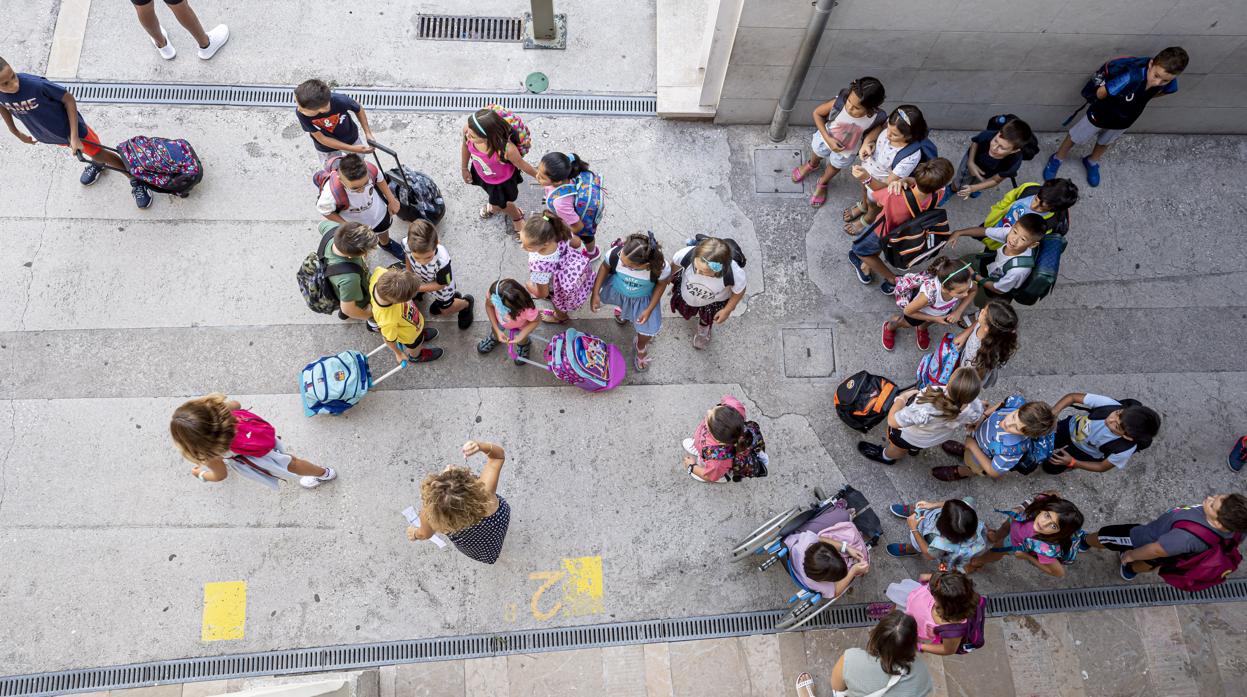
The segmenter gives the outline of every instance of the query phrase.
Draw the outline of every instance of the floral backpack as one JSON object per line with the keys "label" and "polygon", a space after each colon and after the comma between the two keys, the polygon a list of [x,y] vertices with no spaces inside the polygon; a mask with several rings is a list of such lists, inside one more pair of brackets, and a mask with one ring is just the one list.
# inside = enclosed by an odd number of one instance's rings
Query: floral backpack
{"label": "floral backpack", "polygon": [[735,483],[745,478],[759,478],[768,476],[767,464],[769,460],[765,452],[765,443],[757,421],[747,420],[744,425],[744,433],[749,437],[750,445],[744,448],[738,448],[731,444],[719,444],[709,445],[702,448],[702,458],[706,460],[732,460],[732,465],[727,477]]}
{"label": "floral backpack", "polygon": [[[1066,549],[1058,544],[1031,537],[1024,539],[1022,545],[1011,545],[993,548],[992,552],[1008,553],[1022,551],[1057,560],[1062,564],[1069,565],[1074,562],[1079,552],[1080,543],[1086,535],[1085,531],[1080,529],[1071,536],[1070,548]],[[1020,523],[1026,522],[1025,515],[1016,511],[995,509],[997,513],[1005,515],[1013,521]]]}
{"label": "floral backpack", "polygon": [[551,273],[550,288],[550,299],[555,308],[564,312],[569,312],[577,309],[585,303],[591,293],[595,277],[594,266],[582,249],[575,249],[566,241],[558,242],[558,260],[543,259],[529,262],[530,272]]}
{"label": "floral backpack", "polygon": [[507,123],[511,131],[510,139],[517,147],[522,158],[530,152],[532,145],[531,131],[523,121],[513,112],[498,104],[490,104],[485,107],[492,110]]}

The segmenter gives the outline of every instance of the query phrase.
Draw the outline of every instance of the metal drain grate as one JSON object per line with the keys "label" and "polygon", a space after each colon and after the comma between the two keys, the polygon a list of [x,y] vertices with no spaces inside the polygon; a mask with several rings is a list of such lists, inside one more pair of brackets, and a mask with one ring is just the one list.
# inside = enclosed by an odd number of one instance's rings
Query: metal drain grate
{"label": "metal drain grate", "polygon": [[523,42],[523,19],[514,17],[482,17],[451,15],[435,15],[419,14],[417,39],[486,42]]}
{"label": "metal drain grate", "polygon": [[[0,697],[40,697],[77,692],[132,688],[159,684],[358,669],[390,664],[465,659],[500,655],[657,642],[681,641],[773,633],[775,622],[786,614],[779,610],[702,617],[604,624],[600,625],[266,652],[174,660],[0,678]],[[1145,606],[1247,601],[1247,579],[1235,578],[1211,590],[1190,594],[1165,585],[1115,586],[992,595],[988,614],[996,616],[1113,609]],[[869,626],[866,604],[835,605],[807,625],[806,629]]]}
{"label": "metal drain grate", "polygon": [[[441,112],[461,112],[475,110],[494,103],[525,114],[597,115],[610,116],[656,116],[656,95],[540,94],[359,88],[344,87],[337,90],[354,98],[367,108],[388,111]],[[79,82],[62,82],[79,101],[89,103],[294,108],[293,88],[286,86],[272,86]]]}

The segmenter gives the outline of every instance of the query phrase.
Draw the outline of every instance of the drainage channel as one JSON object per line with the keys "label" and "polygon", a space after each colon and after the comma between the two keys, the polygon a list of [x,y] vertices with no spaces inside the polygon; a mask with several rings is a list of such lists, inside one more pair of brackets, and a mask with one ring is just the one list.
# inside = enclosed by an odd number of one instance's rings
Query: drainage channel
{"label": "drainage channel", "polygon": [[[355,98],[367,109],[387,111],[432,112],[461,112],[479,109],[491,104],[499,104],[509,109],[528,114],[623,116],[656,116],[656,95],[573,94],[543,94],[343,87],[335,90]],[[294,109],[293,89],[288,86],[121,83],[68,81],[62,83],[72,92],[77,100],[84,103],[285,108]]]}
{"label": "drainage channel", "polygon": [[[401,663],[441,661],[571,649],[732,637],[776,632],[774,625],[786,612],[775,610],[689,618],[615,623],[586,626],[264,652],[150,662],[109,667],[45,673],[0,678],[0,697],[40,697],[70,693],[151,686],[160,684],[359,669]],[[1247,579],[1235,578],[1209,590],[1189,594],[1163,584],[1081,588],[992,595],[989,600],[989,615],[996,616],[1071,612],[1154,606],[1247,601]],[[868,626],[867,604],[835,605],[803,628],[820,629]]]}

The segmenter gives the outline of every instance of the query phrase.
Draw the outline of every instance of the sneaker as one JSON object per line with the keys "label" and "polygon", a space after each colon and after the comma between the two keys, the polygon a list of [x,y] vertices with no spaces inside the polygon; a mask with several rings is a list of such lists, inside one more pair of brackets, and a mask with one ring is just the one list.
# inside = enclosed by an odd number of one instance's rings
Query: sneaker
{"label": "sneaker", "polygon": [[104,169],[103,167],[94,163],[89,163],[84,169],[80,177],[80,183],[84,186],[89,186],[95,183]]}
{"label": "sneaker", "polygon": [[1119,574],[1123,580],[1130,581],[1137,577],[1138,573],[1133,570],[1129,564],[1122,564],[1119,568]]}
{"label": "sneaker", "polygon": [[1237,441],[1227,458],[1227,463],[1231,471],[1236,473],[1241,471],[1245,463],[1244,458],[1247,447],[1247,435]]}
{"label": "sneaker", "polygon": [[884,448],[878,444],[860,440],[857,444],[857,449],[861,455],[872,461],[887,465],[893,465],[897,461],[887,458],[884,454]]}
{"label": "sneaker", "polygon": [[1058,159],[1054,153],[1048,160],[1043,171],[1043,181],[1054,179],[1061,166],[1062,160]]}
{"label": "sneaker", "polygon": [[388,253],[400,261],[391,268],[405,269],[405,253],[403,247],[395,240],[391,239],[389,242],[380,247]]}
{"label": "sneaker", "polygon": [[932,476],[942,481],[956,481],[969,478],[969,475],[964,475],[959,472],[959,466],[944,466],[933,468],[931,471]]}
{"label": "sneaker", "polygon": [[613,312],[614,320],[619,326],[624,326],[629,322],[623,318],[621,309],[616,307]]}
{"label": "sneaker", "polygon": [[895,284],[887,281],[883,281],[880,285],[879,289],[882,294],[890,296],[894,294],[895,288]]}
{"label": "sneaker", "polygon": [[317,487],[324,483],[332,480],[336,478],[336,471],[329,467],[325,467],[325,473],[319,477],[313,476],[304,476],[300,478],[300,485],[308,489],[312,489]]}
{"label": "sneaker", "polygon": [[700,350],[704,350],[711,343],[712,333],[712,325],[703,325],[699,324],[696,332],[692,340],[693,348]]}
{"label": "sneaker", "polygon": [[530,342],[522,344],[516,346],[517,357],[514,361],[515,366],[520,366],[524,365],[524,361],[520,359],[526,359],[530,357],[531,341]]}
{"label": "sneaker", "polygon": [[927,351],[930,347],[930,336],[928,330],[924,325],[916,328],[915,337],[916,335],[916,344],[921,351]]}
{"label": "sneaker", "polygon": [[913,546],[906,543],[891,543],[886,546],[887,553],[891,556],[900,558],[903,557],[916,556],[920,554],[919,550]]}
{"label": "sneaker", "polygon": [[147,209],[152,203],[152,198],[147,188],[141,183],[137,181],[132,181],[132,196],[137,207],[141,209]]}
{"label": "sneaker", "polygon": [[198,49],[198,57],[203,60],[208,60],[214,57],[217,52],[227,43],[230,37],[229,30],[226,25],[222,24],[207,32],[209,43],[207,47],[202,47]]}
{"label": "sneaker", "polygon": [[895,346],[895,330],[890,327],[890,321],[885,321],[882,326],[882,344],[884,349],[888,351],[893,351]]}
{"label": "sneaker", "polygon": [[848,254],[848,258],[856,273],[858,281],[867,286],[873,282],[873,277],[869,272],[865,270],[864,265],[859,257],[855,253],[850,251]]}
{"label": "sneaker", "polygon": [[693,438],[687,438],[682,441],[682,447],[688,454],[696,456],[697,455],[697,451],[694,446],[695,442]]}
{"label": "sneaker", "polygon": [[477,343],[477,347],[478,353],[483,354],[489,353],[497,347],[500,343],[491,330],[490,334]]}
{"label": "sneaker", "polygon": [[172,60],[176,55],[176,50],[172,45],[168,38],[167,34],[162,26],[161,31],[162,37],[165,43],[164,47],[157,46],[156,41],[152,38],[152,43],[157,49],[161,57],[166,60]]}
{"label": "sneaker", "polygon": [[474,319],[473,315],[474,303],[474,298],[471,294],[466,294],[461,297],[467,302],[467,307],[457,313],[457,325],[460,330],[467,330],[472,326]]}
{"label": "sneaker", "polygon": [[379,327],[375,320],[370,318],[371,319],[367,319],[365,325],[368,332],[375,333],[379,332]]}
{"label": "sneaker", "polygon": [[435,328],[426,326],[426,327],[423,333],[423,342],[430,342],[436,339],[439,335],[439,331]]}
{"label": "sneaker", "polygon": [[941,443],[941,449],[947,454],[957,458],[963,458],[965,451],[965,446],[963,441],[953,440],[949,440]]}
{"label": "sneaker", "polygon": [[1085,157],[1080,159],[1086,170],[1086,178],[1088,185],[1094,188],[1100,184],[1100,169],[1098,163],[1091,161]]}
{"label": "sneaker", "polygon": [[445,354],[443,348],[429,348],[427,347],[422,349],[416,357],[408,357],[409,362],[418,363],[425,363],[437,360]]}
{"label": "sneaker", "polygon": [[899,518],[908,519],[915,511],[914,505],[900,504],[892,504],[889,508],[890,512],[895,516]]}

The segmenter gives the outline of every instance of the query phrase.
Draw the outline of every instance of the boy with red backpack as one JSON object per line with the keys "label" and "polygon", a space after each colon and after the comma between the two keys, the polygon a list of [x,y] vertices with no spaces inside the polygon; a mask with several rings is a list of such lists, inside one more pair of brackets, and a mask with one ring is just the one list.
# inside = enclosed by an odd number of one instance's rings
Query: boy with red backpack
{"label": "boy with red backpack", "polygon": [[1086,537],[1080,548],[1084,550],[1092,547],[1120,552],[1120,576],[1131,581],[1138,573],[1159,570],[1162,579],[1174,587],[1193,592],[1217,585],[1240,565],[1242,558],[1238,548],[1247,529],[1247,496],[1235,493],[1207,496],[1200,505],[1181,506],[1168,511],[1149,523],[1109,525]]}
{"label": "boy with red backpack", "polygon": [[365,225],[377,234],[380,247],[400,261],[406,260],[404,250],[398,242],[390,239],[388,232],[393,222],[393,216],[400,210],[400,204],[376,166],[363,160],[359,154],[352,153],[342,156],[335,156],[328,160],[324,169],[313,175],[313,181],[320,190],[316,208],[328,220],[338,223],[355,222]]}

